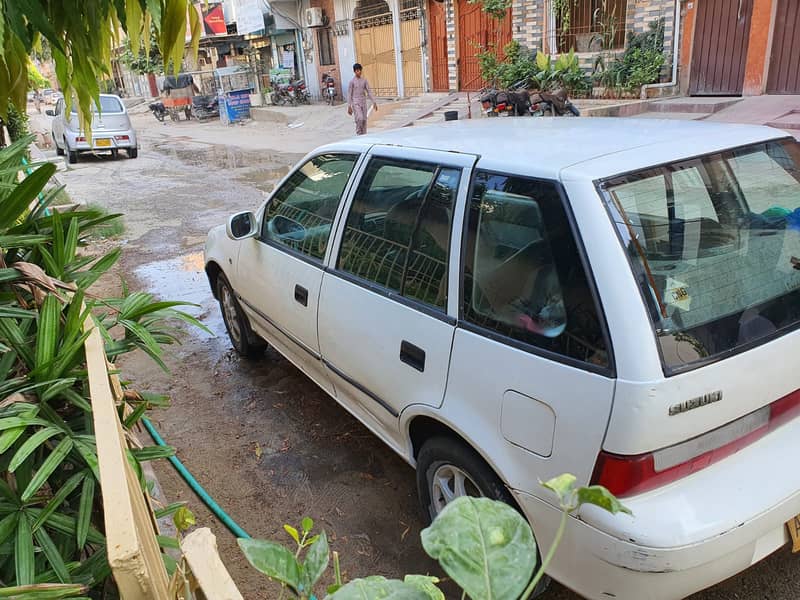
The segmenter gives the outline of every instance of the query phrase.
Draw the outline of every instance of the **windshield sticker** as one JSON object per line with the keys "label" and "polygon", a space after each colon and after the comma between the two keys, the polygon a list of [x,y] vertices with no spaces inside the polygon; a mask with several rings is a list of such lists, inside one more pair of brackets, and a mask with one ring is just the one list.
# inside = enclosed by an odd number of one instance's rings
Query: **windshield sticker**
{"label": "windshield sticker", "polygon": [[684,311],[690,310],[691,304],[691,297],[689,293],[687,284],[672,278],[667,278],[665,293],[665,301],[667,305],[674,306]]}

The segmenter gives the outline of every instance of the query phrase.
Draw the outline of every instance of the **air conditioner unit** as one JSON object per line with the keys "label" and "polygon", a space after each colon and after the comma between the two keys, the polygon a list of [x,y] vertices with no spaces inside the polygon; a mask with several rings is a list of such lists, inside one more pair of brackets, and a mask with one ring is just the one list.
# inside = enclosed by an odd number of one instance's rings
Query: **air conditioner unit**
{"label": "air conditioner unit", "polygon": [[323,9],[319,7],[315,7],[313,8],[309,8],[305,10],[305,25],[308,27],[320,27],[324,25]]}

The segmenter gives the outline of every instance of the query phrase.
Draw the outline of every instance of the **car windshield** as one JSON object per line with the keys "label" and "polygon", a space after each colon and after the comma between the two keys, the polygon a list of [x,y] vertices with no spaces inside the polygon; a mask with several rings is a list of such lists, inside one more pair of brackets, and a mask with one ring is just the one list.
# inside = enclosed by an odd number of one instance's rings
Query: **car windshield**
{"label": "car windshield", "polygon": [[623,240],[654,323],[666,373],[685,370],[763,342],[800,325],[800,147],[795,141],[782,140],[762,143],[653,168],[607,181],[603,186],[607,205]]}
{"label": "car windshield", "polygon": [[[121,102],[117,98],[109,96],[100,96],[100,109],[102,114],[109,113],[118,113],[124,111]],[[77,114],[77,106],[75,102],[73,102],[71,110],[72,114]],[[94,113],[98,113],[97,103],[93,103],[92,110]]]}

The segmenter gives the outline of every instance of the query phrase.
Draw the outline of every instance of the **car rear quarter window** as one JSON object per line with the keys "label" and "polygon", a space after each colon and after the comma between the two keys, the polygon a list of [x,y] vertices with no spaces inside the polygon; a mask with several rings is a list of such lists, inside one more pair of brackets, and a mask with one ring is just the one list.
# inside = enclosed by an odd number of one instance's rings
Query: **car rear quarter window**
{"label": "car rear quarter window", "polygon": [[419,301],[442,310],[446,308],[449,243],[452,223],[452,216],[461,174],[461,169],[446,168],[431,164],[374,158],[370,163],[355,196],[346,223],[338,264],[338,269],[410,299]]}
{"label": "car rear quarter window", "polygon": [[463,321],[493,335],[574,360],[602,367],[609,367],[609,355],[599,315],[559,191],[554,183],[495,173],[479,172],[474,177],[465,232],[462,313]]}

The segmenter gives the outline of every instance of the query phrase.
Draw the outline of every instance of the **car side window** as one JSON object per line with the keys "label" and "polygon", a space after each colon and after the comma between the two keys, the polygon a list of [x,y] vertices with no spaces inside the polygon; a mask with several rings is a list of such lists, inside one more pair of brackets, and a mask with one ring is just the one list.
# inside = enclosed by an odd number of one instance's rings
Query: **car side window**
{"label": "car side window", "polygon": [[423,163],[376,158],[370,162],[355,196],[346,223],[337,268],[408,298],[442,309],[446,307],[449,245],[453,211],[462,170]]}
{"label": "car side window", "polygon": [[332,223],[345,188],[358,157],[356,154],[324,154],[311,159],[291,175],[281,188],[276,192],[266,208],[262,224],[261,239],[282,245],[315,259],[323,260],[331,232]]}
{"label": "car side window", "polygon": [[62,114],[64,105],[64,101],[60,98],[57,102],[55,109],[54,114],[58,116]]}
{"label": "car side window", "polygon": [[474,179],[465,234],[466,240],[464,261],[462,318],[468,322],[496,334],[570,358],[601,366],[609,366],[609,358],[598,313],[560,195],[552,182],[478,171]]}

